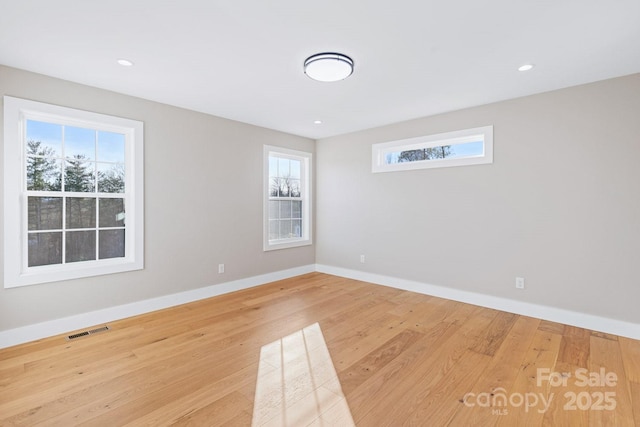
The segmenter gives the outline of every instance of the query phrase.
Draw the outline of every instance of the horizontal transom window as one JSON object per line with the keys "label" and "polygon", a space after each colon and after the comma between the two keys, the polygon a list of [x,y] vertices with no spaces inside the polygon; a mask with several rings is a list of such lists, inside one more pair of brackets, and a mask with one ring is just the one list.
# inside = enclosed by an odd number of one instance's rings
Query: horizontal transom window
{"label": "horizontal transom window", "polygon": [[430,168],[471,165],[493,163],[493,126],[475,128],[419,137],[375,144],[372,147],[372,172],[386,172]]}

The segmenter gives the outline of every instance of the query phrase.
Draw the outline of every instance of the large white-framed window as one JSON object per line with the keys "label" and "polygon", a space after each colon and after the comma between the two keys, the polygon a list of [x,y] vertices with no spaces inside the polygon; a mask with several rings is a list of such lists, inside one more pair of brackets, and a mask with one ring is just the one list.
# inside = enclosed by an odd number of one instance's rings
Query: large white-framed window
{"label": "large white-framed window", "polygon": [[143,269],[143,122],[6,96],[4,100],[4,284],[6,288]]}
{"label": "large white-framed window", "polygon": [[484,164],[493,163],[493,125],[424,136],[376,144],[372,145],[372,172],[388,172],[432,168]]}
{"label": "large white-framed window", "polygon": [[311,211],[311,173],[312,153],[264,145],[264,185],[263,189],[264,199],[264,251],[275,250],[312,244]]}

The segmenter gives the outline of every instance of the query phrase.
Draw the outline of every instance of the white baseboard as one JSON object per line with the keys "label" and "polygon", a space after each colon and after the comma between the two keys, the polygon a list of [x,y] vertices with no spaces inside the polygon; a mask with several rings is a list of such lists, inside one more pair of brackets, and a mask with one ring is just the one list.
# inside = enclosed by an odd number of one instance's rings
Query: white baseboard
{"label": "white baseboard", "polygon": [[7,330],[0,332],[0,348],[8,347],[129,317],[257,286],[271,282],[301,275],[315,271],[410,291],[546,320],[640,340],[640,324],[530,303],[439,286],[387,276],[320,264],[303,266],[210,286],[90,312]]}
{"label": "white baseboard", "polygon": [[338,267],[316,264],[316,271],[324,273],[410,291],[508,312],[602,332],[640,340],[640,324],[633,323],[584,313],[530,303],[434,285]]}
{"label": "white baseboard", "polygon": [[0,348],[3,348],[80,329],[162,309],[216,296],[308,273],[316,271],[314,265],[303,266],[210,286],[122,305],[21,327],[0,332]]}

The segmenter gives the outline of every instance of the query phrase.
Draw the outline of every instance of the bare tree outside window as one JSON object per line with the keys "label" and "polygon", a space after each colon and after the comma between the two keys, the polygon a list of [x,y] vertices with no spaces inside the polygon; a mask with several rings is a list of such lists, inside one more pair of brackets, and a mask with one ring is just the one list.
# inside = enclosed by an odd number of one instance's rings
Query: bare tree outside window
{"label": "bare tree outside window", "polygon": [[292,159],[276,157],[272,157],[272,168],[269,172],[270,177],[269,188],[270,205],[269,214],[269,232],[270,239],[278,240],[276,239],[298,238],[302,236],[302,213],[301,188],[301,179],[300,175],[301,161]]}
{"label": "bare tree outside window", "polygon": [[445,145],[441,146],[414,150],[402,151],[398,157],[398,162],[410,162],[426,160],[439,159],[443,159],[448,157],[452,154],[450,145]]}

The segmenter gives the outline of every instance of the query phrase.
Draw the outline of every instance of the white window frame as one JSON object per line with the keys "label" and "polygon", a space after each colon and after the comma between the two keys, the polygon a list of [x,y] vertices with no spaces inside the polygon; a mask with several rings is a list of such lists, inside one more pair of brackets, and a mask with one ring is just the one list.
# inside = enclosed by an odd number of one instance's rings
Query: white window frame
{"label": "white window frame", "polygon": [[[376,144],[372,144],[372,173],[435,168],[487,164],[493,163],[493,125],[418,137]],[[423,160],[397,163],[387,163],[387,155],[394,152],[440,147],[440,146],[461,144],[479,141],[483,141],[483,153],[480,155],[461,157]]]}
{"label": "white window frame", "polygon": [[[311,190],[312,164],[312,155],[311,153],[274,146],[265,145],[263,152],[263,245],[264,251],[269,251],[304,246],[312,244],[312,194]],[[294,238],[271,240],[269,238],[269,206],[270,194],[269,159],[271,155],[279,157],[301,160],[301,185],[302,215],[302,236]]]}
{"label": "white window frame", "polygon": [[[80,278],[136,270],[144,268],[144,239],[143,130],[143,122],[12,97],[4,96],[4,287],[8,288]],[[125,134],[125,188],[124,197],[126,209],[125,257],[28,267],[27,224],[26,156],[25,152],[26,120],[35,120]]]}

